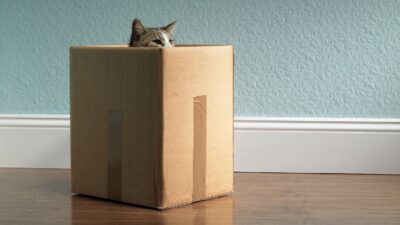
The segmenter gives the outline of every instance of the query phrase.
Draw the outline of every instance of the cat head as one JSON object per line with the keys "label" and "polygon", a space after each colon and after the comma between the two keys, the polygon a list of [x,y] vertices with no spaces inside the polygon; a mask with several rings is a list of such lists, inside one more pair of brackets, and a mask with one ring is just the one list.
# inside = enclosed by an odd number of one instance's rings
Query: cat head
{"label": "cat head", "polygon": [[148,28],[144,27],[142,23],[138,19],[134,19],[132,26],[132,33],[129,45],[131,47],[171,47],[175,46],[175,42],[173,36],[172,30],[176,27],[176,21],[175,21],[168,25],[164,27],[156,28]]}

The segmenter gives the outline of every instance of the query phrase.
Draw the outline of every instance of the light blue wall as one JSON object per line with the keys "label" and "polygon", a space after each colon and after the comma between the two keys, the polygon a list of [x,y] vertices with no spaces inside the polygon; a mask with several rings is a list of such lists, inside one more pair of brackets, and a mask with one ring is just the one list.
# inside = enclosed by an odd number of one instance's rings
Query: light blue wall
{"label": "light blue wall", "polygon": [[69,65],[68,46],[74,45],[127,43],[130,33],[130,22],[135,17],[140,17],[146,25],[156,26],[177,19],[176,38],[180,43],[230,43],[235,45],[236,60],[235,76],[235,111],[237,116],[361,117],[389,117],[400,118],[400,0],[318,0],[312,1],[256,0],[196,0],[188,1],[144,0],[140,1],[124,0],[85,0],[0,0],[0,113],[45,113],[69,114],[68,81]]}

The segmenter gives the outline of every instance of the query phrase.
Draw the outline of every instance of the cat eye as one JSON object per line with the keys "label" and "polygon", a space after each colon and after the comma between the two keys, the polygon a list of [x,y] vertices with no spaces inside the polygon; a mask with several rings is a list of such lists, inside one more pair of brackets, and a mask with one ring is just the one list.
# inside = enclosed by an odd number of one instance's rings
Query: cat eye
{"label": "cat eye", "polygon": [[162,42],[159,40],[154,40],[152,41],[156,44],[158,44],[162,45]]}

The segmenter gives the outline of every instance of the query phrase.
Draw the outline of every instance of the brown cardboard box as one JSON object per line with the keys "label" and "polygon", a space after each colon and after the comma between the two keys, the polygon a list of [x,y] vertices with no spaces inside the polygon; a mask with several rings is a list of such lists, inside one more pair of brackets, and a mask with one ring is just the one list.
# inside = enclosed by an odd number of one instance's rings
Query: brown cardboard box
{"label": "brown cardboard box", "polygon": [[181,46],[170,48],[129,48],[125,46],[84,46],[70,48],[71,143],[72,191],[78,193],[161,209],[182,205],[231,193],[233,182],[233,46]]}

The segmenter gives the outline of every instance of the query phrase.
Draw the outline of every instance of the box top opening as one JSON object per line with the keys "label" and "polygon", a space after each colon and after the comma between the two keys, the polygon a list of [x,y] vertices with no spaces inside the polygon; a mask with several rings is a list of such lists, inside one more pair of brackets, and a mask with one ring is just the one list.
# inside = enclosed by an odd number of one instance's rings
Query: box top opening
{"label": "box top opening", "polygon": [[[154,50],[163,49],[165,48],[149,47],[128,47],[128,45],[89,45],[85,46],[71,46],[71,48],[78,48],[97,49],[120,49],[139,50],[145,50],[143,49],[150,50]],[[184,44],[179,44],[174,47],[169,47],[164,49],[182,48],[186,48],[211,47],[215,48],[216,47],[232,47],[232,45],[226,44],[216,44],[206,45],[198,44],[194,45]]]}

